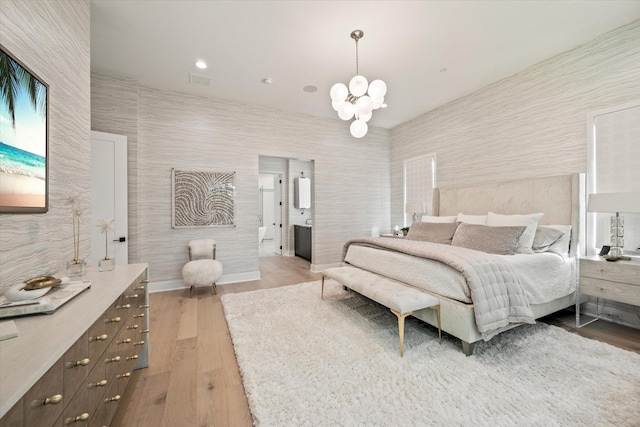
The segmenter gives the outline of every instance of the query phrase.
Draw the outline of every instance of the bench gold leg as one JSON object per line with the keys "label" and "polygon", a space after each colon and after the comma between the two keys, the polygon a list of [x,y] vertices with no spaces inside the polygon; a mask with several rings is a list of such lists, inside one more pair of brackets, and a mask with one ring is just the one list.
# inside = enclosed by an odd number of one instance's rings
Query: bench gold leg
{"label": "bench gold leg", "polygon": [[399,341],[400,345],[400,356],[403,357],[404,349],[404,322],[406,317],[412,314],[412,312],[410,312],[403,314],[399,313],[391,308],[392,313],[397,316],[398,320]]}
{"label": "bench gold leg", "polygon": [[441,333],[441,322],[440,307],[439,305],[431,307],[436,311],[437,319],[437,321],[439,337],[439,342],[441,345],[442,340]]}

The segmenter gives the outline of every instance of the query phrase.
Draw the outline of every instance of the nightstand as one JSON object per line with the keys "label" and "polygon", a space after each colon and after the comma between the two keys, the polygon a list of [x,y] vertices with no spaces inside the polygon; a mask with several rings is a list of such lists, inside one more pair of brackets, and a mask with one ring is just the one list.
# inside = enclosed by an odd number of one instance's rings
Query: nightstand
{"label": "nightstand", "polygon": [[576,300],[576,326],[581,327],[598,320],[598,316],[586,323],[580,325],[580,303],[582,294],[637,306],[640,306],[640,259],[634,258],[630,261],[622,261],[610,262],[598,256],[580,258],[579,263],[579,277],[578,294]]}

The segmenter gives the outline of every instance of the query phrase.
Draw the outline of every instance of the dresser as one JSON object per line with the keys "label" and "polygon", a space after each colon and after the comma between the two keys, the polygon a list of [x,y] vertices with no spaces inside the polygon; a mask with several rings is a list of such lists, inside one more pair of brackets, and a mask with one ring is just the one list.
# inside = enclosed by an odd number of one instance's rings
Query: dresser
{"label": "dresser", "polygon": [[579,259],[579,294],[576,303],[576,323],[578,328],[592,322],[580,324],[580,309],[581,295],[586,295],[624,303],[632,305],[640,306],[640,261],[636,257],[630,261],[622,261],[610,262],[601,257],[595,256]]}
{"label": "dresser", "polygon": [[92,286],[49,315],[35,315],[13,318],[20,336],[0,342],[0,427],[79,426],[108,426],[118,406],[134,367],[145,367],[148,360],[148,264],[143,264],[119,265],[112,271],[102,272],[92,269],[80,280],[90,280]]}

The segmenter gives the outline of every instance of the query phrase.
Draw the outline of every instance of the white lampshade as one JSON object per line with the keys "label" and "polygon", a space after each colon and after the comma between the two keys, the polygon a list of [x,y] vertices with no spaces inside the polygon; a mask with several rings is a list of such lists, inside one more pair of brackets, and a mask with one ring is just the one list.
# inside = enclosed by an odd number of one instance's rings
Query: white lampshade
{"label": "white lampshade", "polygon": [[640,213],[640,193],[598,193],[594,194],[589,194],[587,210],[589,212],[614,213]]}
{"label": "white lampshade", "polygon": [[364,95],[367,91],[368,83],[367,79],[364,76],[358,75],[351,79],[349,86],[349,90],[351,94],[357,97]]}
{"label": "white lampshade", "polygon": [[372,117],[372,112],[367,113],[369,114],[358,114],[358,119],[363,120],[363,121],[368,122]]}
{"label": "white lampshade", "polygon": [[330,91],[330,94],[332,101],[337,102],[342,102],[346,100],[348,94],[348,90],[346,86],[342,83],[337,83],[332,86],[332,87]]}
{"label": "white lampshade", "polygon": [[340,106],[346,101],[341,101],[335,102],[337,101],[332,101],[332,107],[336,112],[339,111]]}
{"label": "white lampshade", "polygon": [[354,116],[355,112],[355,107],[352,103],[348,102],[344,102],[343,104],[339,106],[338,113],[339,117],[343,120],[349,120]]}
{"label": "white lampshade", "polygon": [[358,119],[353,121],[350,127],[350,131],[352,136],[356,138],[361,138],[366,134],[368,130],[368,126],[367,123],[363,120]]}
{"label": "white lampshade", "polygon": [[382,98],[386,95],[387,89],[387,87],[384,81],[378,79],[371,82],[369,86],[368,93],[371,98]]}

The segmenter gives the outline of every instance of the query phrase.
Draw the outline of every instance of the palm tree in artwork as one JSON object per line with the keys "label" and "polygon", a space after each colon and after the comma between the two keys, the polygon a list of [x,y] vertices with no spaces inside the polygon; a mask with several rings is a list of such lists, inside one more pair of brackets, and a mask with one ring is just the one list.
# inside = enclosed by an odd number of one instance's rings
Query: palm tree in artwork
{"label": "palm tree in artwork", "polygon": [[44,110],[46,103],[46,87],[27,70],[7,54],[4,50],[0,49],[0,96],[8,111],[11,117],[12,125],[15,129],[15,110],[18,97],[21,90],[25,90],[31,101],[35,110]]}

